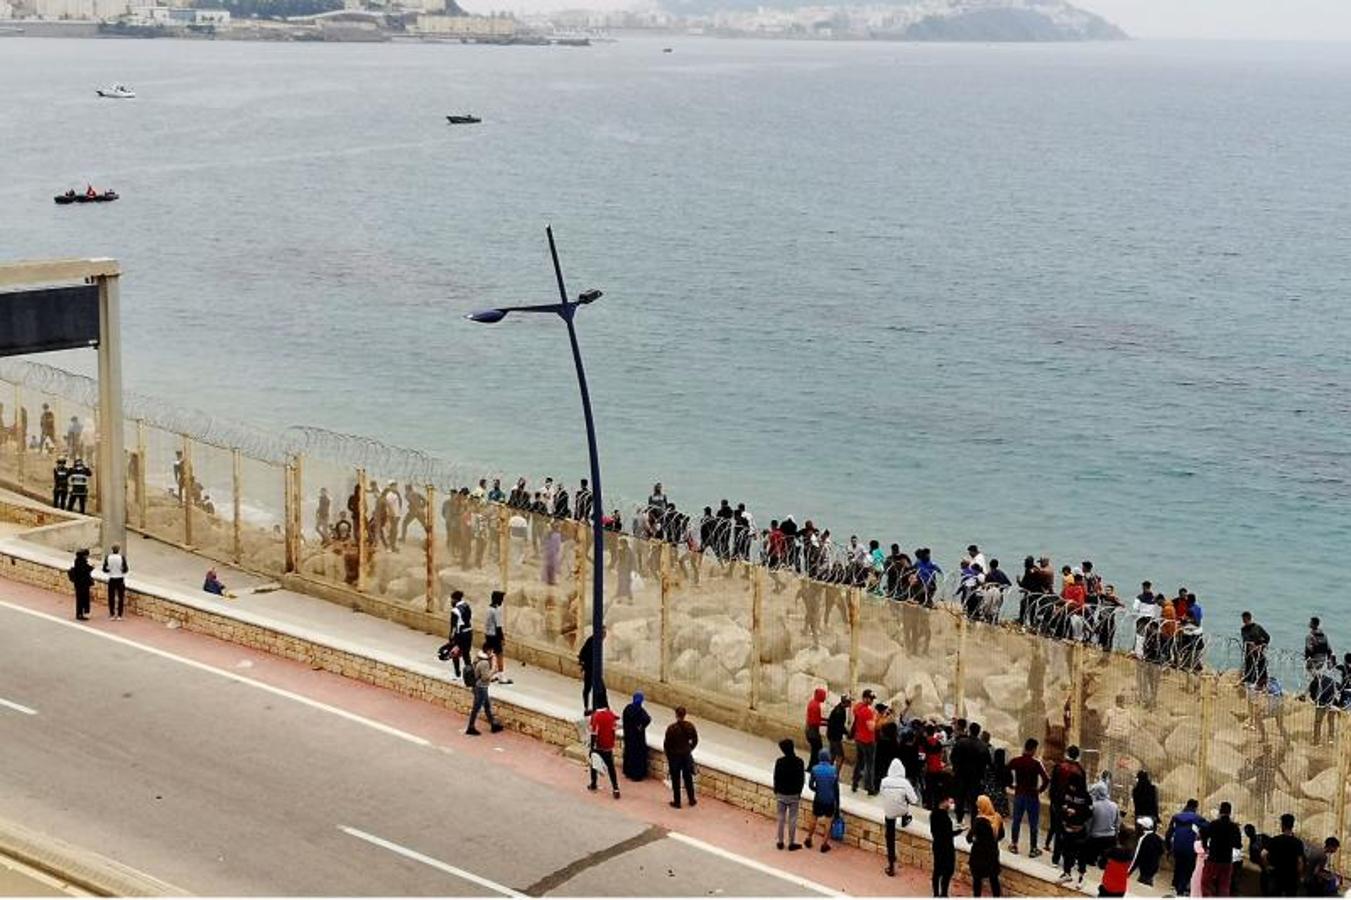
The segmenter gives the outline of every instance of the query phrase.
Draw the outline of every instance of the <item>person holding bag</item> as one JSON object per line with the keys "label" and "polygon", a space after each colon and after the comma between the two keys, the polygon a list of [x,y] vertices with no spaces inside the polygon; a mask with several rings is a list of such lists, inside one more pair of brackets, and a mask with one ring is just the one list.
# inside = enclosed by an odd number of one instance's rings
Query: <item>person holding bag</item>
{"label": "person holding bag", "polygon": [[620,796],[614,759],[617,717],[609,708],[608,704],[596,709],[590,716],[590,737],[588,758],[590,774],[589,791],[597,791],[598,771],[602,767],[607,771],[612,787],[613,797],[619,800]]}
{"label": "person holding bag", "polygon": [[830,831],[833,821],[839,815],[840,797],[839,773],[832,762],[829,751],[823,750],[818,754],[818,762],[810,769],[808,786],[815,792],[804,847],[811,849],[818,824],[822,825],[822,841],[820,852],[825,853],[830,850]]}

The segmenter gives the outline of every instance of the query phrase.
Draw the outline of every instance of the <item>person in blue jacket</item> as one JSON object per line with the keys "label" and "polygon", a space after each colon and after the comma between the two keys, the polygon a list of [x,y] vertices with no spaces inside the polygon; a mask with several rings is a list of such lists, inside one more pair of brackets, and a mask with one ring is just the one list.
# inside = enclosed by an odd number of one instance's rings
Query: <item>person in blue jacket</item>
{"label": "person in blue jacket", "polygon": [[839,772],[831,761],[830,752],[823,749],[818,755],[818,762],[810,769],[808,786],[814,791],[811,815],[804,844],[805,848],[811,848],[818,824],[822,826],[822,840],[820,852],[825,853],[829,851],[830,824],[839,810]]}
{"label": "person in blue jacket", "polygon": [[1189,799],[1183,811],[1173,816],[1168,826],[1165,836],[1167,851],[1173,856],[1174,874],[1173,884],[1176,895],[1180,897],[1190,896],[1190,887],[1197,860],[1195,845],[1206,825],[1206,821],[1197,811],[1200,803],[1195,799]]}

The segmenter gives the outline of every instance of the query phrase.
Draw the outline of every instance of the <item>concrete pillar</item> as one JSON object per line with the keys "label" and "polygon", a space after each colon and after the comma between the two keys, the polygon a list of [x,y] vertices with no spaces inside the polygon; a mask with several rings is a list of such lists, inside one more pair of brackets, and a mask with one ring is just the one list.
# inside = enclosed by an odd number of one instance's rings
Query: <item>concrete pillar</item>
{"label": "concrete pillar", "polygon": [[101,544],[106,547],[114,543],[126,545],[126,478],[122,395],[119,275],[103,275],[96,278],[99,291],[100,341],[98,350],[100,427],[98,460],[101,521]]}

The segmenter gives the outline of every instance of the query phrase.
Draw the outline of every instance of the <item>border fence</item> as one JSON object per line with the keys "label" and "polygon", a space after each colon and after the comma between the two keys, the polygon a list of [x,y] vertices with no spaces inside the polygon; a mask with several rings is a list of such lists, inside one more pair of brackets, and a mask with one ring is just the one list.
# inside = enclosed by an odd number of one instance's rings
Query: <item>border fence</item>
{"label": "border fence", "polygon": [[[1342,697],[1309,690],[1332,670],[1309,670],[1301,656],[1268,648],[1261,688],[1251,684],[1251,658],[1237,641],[1159,632],[1160,624],[1108,605],[1076,622],[1053,597],[1026,596],[1016,588],[965,585],[959,575],[905,585],[885,569],[869,572],[851,548],[824,549],[810,559],[781,557],[755,534],[715,532],[706,541],[660,540],[617,531],[606,532],[607,678],[615,688],[642,687],[657,699],[771,738],[800,735],[804,706],[817,685],[855,695],[869,687],[885,702],[921,717],[962,715],[989,730],[996,744],[1014,748],[1035,736],[1052,758],[1070,742],[1083,748],[1090,773],[1111,772],[1115,797],[1126,805],[1138,769],[1152,773],[1165,814],[1195,796],[1206,812],[1229,800],[1237,819],[1274,834],[1278,815],[1292,811],[1306,840],[1351,836],[1351,739]],[[292,587],[436,634],[444,633],[449,593],[458,588],[479,603],[493,590],[505,591],[507,639],[536,662],[570,673],[590,620],[592,537],[587,523],[507,506],[470,493],[479,475],[419,453],[315,429],[293,428],[277,436],[130,396],[125,430],[128,529],[280,580]],[[0,483],[51,500],[54,456],[95,458],[97,392],[91,380],[32,362],[0,363]]]}

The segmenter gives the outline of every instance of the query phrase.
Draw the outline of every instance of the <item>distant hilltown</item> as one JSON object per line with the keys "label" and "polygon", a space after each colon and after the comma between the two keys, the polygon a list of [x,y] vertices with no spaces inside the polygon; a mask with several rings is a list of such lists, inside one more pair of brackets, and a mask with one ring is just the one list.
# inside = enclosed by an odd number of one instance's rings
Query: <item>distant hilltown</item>
{"label": "distant hilltown", "polygon": [[608,40],[615,31],[642,31],[720,36],[833,40],[992,41],[1122,40],[1127,36],[1112,23],[1061,0],[892,0],[873,3],[740,0],[662,0],[639,9],[601,12],[582,9],[527,16],[469,14],[453,0],[171,0],[147,3],[143,0],[0,0],[0,35],[231,39],[295,41],[411,41],[581,45]]}

